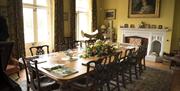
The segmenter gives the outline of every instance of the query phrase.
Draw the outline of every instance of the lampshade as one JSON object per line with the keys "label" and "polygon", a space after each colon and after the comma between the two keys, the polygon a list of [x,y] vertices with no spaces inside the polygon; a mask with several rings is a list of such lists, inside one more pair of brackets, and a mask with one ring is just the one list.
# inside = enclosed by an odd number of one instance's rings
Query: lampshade
{"label": "lampshade", "polygon": [[101,28],[102,29],[106,29],[106,26],[105,25],[101,25],[100,29]]}

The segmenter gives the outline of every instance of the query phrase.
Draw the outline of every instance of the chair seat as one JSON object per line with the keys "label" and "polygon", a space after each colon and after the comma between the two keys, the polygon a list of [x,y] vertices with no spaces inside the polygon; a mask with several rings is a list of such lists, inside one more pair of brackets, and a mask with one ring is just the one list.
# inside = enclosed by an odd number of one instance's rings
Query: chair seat
{"label": "chair seat", "polygon": [[[40,86],[43,91],[49,91],[51,88],[51,90],[59,88],[59,84],[58,84],[53,80],[45,76],[41,76],[40,79]],[[38,86],[38,83],[36,79],[35,80],[35,85]]]}

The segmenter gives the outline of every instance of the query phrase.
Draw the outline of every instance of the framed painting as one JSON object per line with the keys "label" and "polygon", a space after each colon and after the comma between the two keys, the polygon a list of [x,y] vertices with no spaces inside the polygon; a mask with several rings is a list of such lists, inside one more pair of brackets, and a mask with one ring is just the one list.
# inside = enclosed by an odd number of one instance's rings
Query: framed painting
{"label": "framed painting", "polygon": [[105,19],[107,20],[111,20],[116,19],[116,9],[108,9],[106,10],[105,11]]}
{"label": "framed painting", "polygon": [[128,15],[129,18],[143,18],[150,17],[148,18],[157,17],[157,19],[160,15],[160,0],[129,0],[129,4]]}

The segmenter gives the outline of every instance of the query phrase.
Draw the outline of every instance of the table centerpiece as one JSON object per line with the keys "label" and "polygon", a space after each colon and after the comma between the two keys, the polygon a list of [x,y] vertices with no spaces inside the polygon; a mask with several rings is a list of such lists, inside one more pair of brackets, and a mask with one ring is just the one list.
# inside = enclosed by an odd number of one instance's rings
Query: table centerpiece
{"label": "table centerpiece", "polygon": [[106,41],[98,40],[92,45],[90,45],[86,47],[85,52],[84,54],[79,57],[83,57],[82,58],[97,57],[104,56],[112,54],[116,51],[116,49],[112,44],[110,41]]}

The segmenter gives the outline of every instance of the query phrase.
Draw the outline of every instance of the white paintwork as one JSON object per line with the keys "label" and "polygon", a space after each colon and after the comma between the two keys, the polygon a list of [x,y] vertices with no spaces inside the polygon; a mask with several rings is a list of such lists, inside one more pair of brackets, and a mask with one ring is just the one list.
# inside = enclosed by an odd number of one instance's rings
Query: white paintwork
{"label": "white paintwork", "polygon": [[159,41],[161,43],[161,47],[160,54],[158,55],[162,56],[163,55],[164,47],[163,49],[164,45],[164,44],[166,33],[168,30],[169,29],[158,29],[142,28],[120,28],[120,31],[122,31],[121,36],[117,36],[120,37],[121,37],[120,43],[124,43],[125,41],[125,37],[136,36],[146,38],[148,39],[148,44],[147,51],[146,60],[156,61],[155,60],[157,59],[152,55],[150,55],[150,52],[153,41]]}

